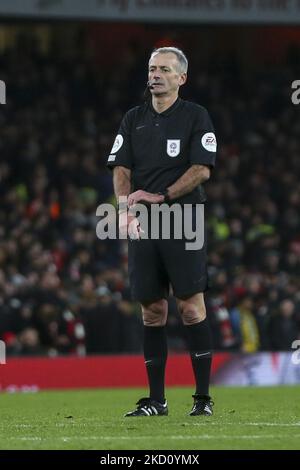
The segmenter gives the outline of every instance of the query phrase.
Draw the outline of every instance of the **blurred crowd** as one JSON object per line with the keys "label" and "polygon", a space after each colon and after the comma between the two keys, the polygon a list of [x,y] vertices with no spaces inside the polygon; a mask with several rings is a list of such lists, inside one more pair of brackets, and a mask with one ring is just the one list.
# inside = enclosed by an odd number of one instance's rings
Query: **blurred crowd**
{"label": "blurred crowd", "polygon": [[[142,324],[139,306],[131,301],[127,271],[127,242],[114,240],[101,241],[96,236],[96,208],[102,202],[114,202],[111,176],[105,164],[123,113],[129,108],[141,102],[146,76],[147,57],[131,47],[108,68],[103,70],[88,54],[65,56],[54,52],[43,56],[33,44],[26,48],[22,42],[0,56],[1,79],[7,83],[7,104],[0,107],[0,339],[5,340],[10,355],[40,355],[141,352]],[[292,104],[290,84],[296,77],[299,52],[294,51],[283,64],[260,68],[244,73],[235,60],[222,59],[204,67],[195,52],[191,54],[192,72],[183,97],[207,106],[214,123],[219,143],[217,166],[206,186],[208,198],[206,213],[209,236],[209,268],[211,287],[206,296],[208,316],[213,330],[215,349],[251,352],[262,350],[289,350],[293,341],[300,338],[300,129],[299,108]],[[185,337],[174,299],[169,300],[168,332],[170,349],[177,352],[185,350]]]}

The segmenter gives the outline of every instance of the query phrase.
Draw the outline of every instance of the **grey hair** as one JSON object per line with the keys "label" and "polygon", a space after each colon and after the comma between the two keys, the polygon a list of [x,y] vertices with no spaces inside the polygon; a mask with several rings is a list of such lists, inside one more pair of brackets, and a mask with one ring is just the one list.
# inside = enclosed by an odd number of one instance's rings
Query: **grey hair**
{"label": "grey hair", "polygon": [[175,54],[179,65],[179,72],[182,73],[187,73],[188,67],[188,62],[187,58],[183,52],[183,51],[176,47],[159,47],[161,48],[154,49],[151,55],[150,59],[155,55],[159,53],[163,54],[170,53],[171,53]]}

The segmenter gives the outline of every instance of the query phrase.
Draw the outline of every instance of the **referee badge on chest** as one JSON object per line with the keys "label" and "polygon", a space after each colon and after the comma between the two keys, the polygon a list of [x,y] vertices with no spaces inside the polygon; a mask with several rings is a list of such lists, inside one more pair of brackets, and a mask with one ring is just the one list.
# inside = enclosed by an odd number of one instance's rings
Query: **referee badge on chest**
{"label": "referee badge on chest", "polygon": [[180,139],[168,139],[167,142],[167,154],[171,157],[175,157],[179,155],[180,151]]}

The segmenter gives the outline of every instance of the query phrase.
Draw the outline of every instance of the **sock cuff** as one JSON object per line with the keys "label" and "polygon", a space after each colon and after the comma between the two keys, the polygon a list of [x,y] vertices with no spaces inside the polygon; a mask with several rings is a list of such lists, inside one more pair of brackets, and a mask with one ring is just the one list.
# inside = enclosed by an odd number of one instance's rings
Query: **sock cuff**
{"label": "sock cuff", "polygon": [[156,332],[161,331],[165,329],[166,329],[166,325],[160,326],[153,326],[143,325],[145,331],[153,331],[154,335],[155,333]]}
{"label": "sock cuff", "polygon": [[155,357],[157,363],[157,360],[165,361],[168,353],[167,346],[167,341],[166,328],[165,326],[159,327],[152,327],[144,326],[144,354],[145,360],[154,360]]}
{"label": "sock cuff", "polygon": [[184,325],[187,329],[198,328],[202,328],[208,326],[209,328],[209,322],[207,316],[204,319],[199,322],[189,325]]}
{"label": "sock cuff", "polygon": [[[192,325],[186,325],[187,338],[189,350],[192,355],[197,354],[203,354],[202,358],[206,358],[205,357],[204,353],[210,353],[205,355],[210,358],[213,347],[212,336],[210,326],[206,317],[203,321]],[[194,357],[197,359],[197,356]]]}

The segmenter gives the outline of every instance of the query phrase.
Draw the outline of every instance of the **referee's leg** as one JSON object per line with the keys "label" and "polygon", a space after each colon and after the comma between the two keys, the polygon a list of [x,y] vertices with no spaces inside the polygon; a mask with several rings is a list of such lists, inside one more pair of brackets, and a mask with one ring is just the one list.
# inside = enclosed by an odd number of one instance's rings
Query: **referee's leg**
{"label": "referee's leg", "polygon": [[144,328],[144,355],[148,378],[151,399],[161,403],[165,403],[165,370],[167,358],[167,349],[166,326],[168,310],[168,304],[166,299],[161,299],[154,302],[142,304],[142,309]]}
{"label": "referee's leg", "polygon": [[206,311],[203,293],[197,293],[187,298],[176,298],[177,305],[186,329],[188,345],[190,353],[196,384],[196,391],[194,396],[195,400],[194,408],[190,414],[194,415],[199,414],[203,414],[208,415],[212,414],[212,403],[209,394],[209,387],[212,356],[212,338],[210,329],[206,315]]}
{"label": "referee's leg", "polygon": [[165,397],[165,370],[167,355],[166,325],[168,309],[168,305],[167,301],[169,286],[169,280],[156,245],[156,241],[149,239],[143,239],[138,242],[129,243],[129,249],[128,253],[129,263],[129,273],[131,289],[133,298],[141,303],[144,327],[144,355],[150,391],[150,395],[147,400],[143,399],[138,402],[138,409],[126,415],[132,416],[151,415],[155,414],[164,415],[168,414],[167,404]]}

